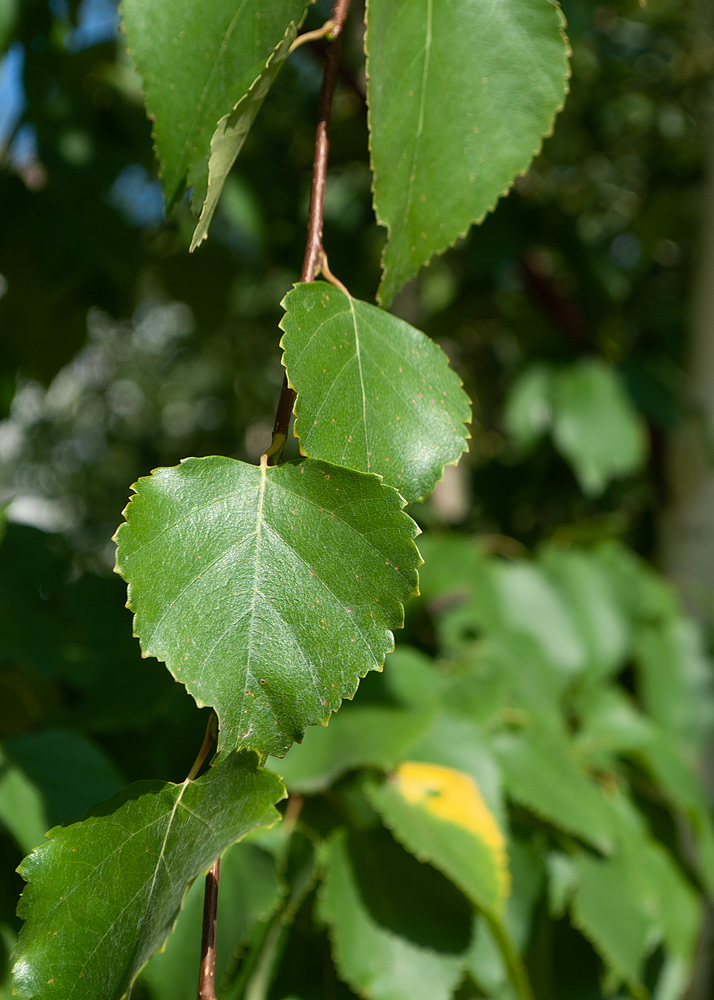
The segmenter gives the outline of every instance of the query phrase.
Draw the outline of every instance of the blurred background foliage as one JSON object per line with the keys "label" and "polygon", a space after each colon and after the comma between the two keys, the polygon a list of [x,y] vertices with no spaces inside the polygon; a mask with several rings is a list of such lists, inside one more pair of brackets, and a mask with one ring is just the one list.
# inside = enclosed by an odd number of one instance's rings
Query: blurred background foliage
{"label": "blurred background foliage", "polygon": [[[209,241],[189,257],[192,220],[185,200],[165,222],[138,78],[124,50],[113,0],[0,0],[0,444],[0,502],[5,503],[0,562],[0,954],[12,942],[20,880],[13,869],[45,827],[74,817],[126,781],[148,776],[180,780],[189,768],[205,724],[203,714],[157,663],[141,660],[113,563],[112,537],[134,479],[186,456],[220,453],[254,462],[267,445],[282,375],[278,342],[281,298],[298,278],[302,257],[321,66],[320,45],[298,49],[277,79],[224,191]],[[429,503],[411,511],[422,526],[443,537],[460,530],[481,536],[500,559],[513,559],[549,541],[565,547],[621,543],[656,564],[660,514],[667,501],[666,438],[685,415],[688,311],[697,259],[713,115],[714,40],[711,11],[705,0],[620,0],[608,6],[590,0],[562,0],[573,52],[571,95],[539,157],[485,222],[402,291],[394,309],[444,346],[474,402],[471,450]],[[360,3],[353,1],[335,104],[323,238],[332,269],[359,298],[374,299],[384,236],[371,211]],[[439,654],[433,622],[414,613],[408,634],[413,646]],[[324,21],[330,4],[320,0],[310,12],[308,27]],[[567,997],[600,997],[596,977]],[[618,666],[633,697],[632,664],[625,657]],[[696,642],[707,665],[707,620]],[[690,751],[701,756],[709,729]]]}

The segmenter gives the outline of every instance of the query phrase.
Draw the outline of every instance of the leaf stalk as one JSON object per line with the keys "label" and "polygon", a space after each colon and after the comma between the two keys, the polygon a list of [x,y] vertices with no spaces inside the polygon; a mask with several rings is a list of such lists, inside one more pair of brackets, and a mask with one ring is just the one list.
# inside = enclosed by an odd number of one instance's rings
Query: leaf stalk
{"label": "leaf stalk", "polygon": [[[314,153],[311,192],[308,219],[306,247],[300,282],[310,282],[314,280],[319,265],[322,248],[322,237],[325,190],[328,160],[330,119],[337,78],[342,31],[351,0],[336,0],[329,21],[332,25],[328,35],[330,41],[326,50],[319,104]],[[288,433],[295,395],[285,374],[282,388],[277,407],[272,442],[267,454],[272,455],[274,465],[281,461]]]}

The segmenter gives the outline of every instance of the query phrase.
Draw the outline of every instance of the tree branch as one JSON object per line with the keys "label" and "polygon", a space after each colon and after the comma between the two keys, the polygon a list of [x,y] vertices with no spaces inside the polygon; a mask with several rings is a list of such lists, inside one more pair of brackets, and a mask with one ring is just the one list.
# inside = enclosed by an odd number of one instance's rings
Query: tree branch
{"label": "tree branch", "polygon": [[215,1000],[215,947],[219,876],[220,872],[220,857],[215,862],[206,876],[204,899],[203,918],[201,944],[201,960],[198,985],[197,1000]]}
{"label": "tree branch", "polygon": [[[342,31],[351,0],[336,0],[330,18],[334,25],[329,36],[332,40],[326,49],[322,85],[319,102],[310,202],[308,219],[306,248],[300,280],[305,283],[314,280],[320,260],[322,245],[323,211],[328,159],[330,118],[337,76]],[[294,390],[289,386],[286,373],[278,403],[271,445],[266,454],[272,457],[275,464],[280,461],[287,439],[290,419],[295,396]]]}

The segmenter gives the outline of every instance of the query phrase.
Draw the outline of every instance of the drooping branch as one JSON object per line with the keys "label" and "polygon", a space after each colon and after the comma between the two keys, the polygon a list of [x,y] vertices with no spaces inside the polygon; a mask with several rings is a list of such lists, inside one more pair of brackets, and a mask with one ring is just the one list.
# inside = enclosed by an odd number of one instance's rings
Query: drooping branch
{"label": "drooping branch", "polygon": [[[330,18],[333,25],[329,35],[330,41],[326,50],[316,132],[310,202],[308,218],[306,247],[300,281],[307,282],[314,280],[320,261],[322,242],[324,199],[328,161],[330,119],[337,78],[342,31],[351,0],[336,0]],[[286,374],[278,403],[272,441],[267,453],[276,463],[280,460],[287,440],[289,425],[295,394],[289,385]]]}

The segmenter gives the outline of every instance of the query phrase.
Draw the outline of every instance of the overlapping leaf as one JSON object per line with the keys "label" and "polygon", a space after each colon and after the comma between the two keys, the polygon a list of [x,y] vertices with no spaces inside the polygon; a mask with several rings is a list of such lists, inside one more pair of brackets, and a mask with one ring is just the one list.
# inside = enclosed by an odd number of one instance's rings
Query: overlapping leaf
{"label": "overlapping leaf", "polygon": [[288,379],[297,392],[295,431],[304,454],[364,472],[378,473],[409,501],[423,500],[432,490],[447,464],[455,464],[465,449],[468,435],[465,425],[470,419],[470,404],[457,376],[448,366],[448,358],[434,342],[407,323],[367,303],[359,301],[323,282],[296,285],[283,301],[286,314],[282,321],[284,358]]}
{"label": "overlapping leaf", "polygon": [[568,77],[567,49],[560,10],[548,0],[504,0],[497,4],[458,0],[445,4],[432,0],[370,0],[367,13],[368,92],[375,205],[378,219],[388,227],[389,236],[383,260],[384,275],[380,291],[381,302],[388,306],[399,287],[436,253],[442,252],[489,211],[535,154],[564,100]]}
{"label": "overlapping leaf", "polygon": [[226,756],[197,781],[174,784],[152,781],[136,783],[88,814],[80,823],[53,829],[49,840],[22,862],[21,873],[29,884],[22,896],[18,914],[26,920],[17,949],[13,983],[18,996],[40,1000],[120,1000],[147,959],[160,947],[173,925],[189,883],[235,841],[255,827],[276,821],[279,815],[272,805],[284,795],[282,783],[270,772],[258,768],[257,754],[241,752]]}
{"label": "overlapping leaf", "polygon": [[461,977],[470,934],[470,910],[464,898],[436,871],[410,857],[385,834],[348,836],[341,830],[332,841],[328,854],[326,876],[321,895],[321,913],[330,926],[334,958],[340,976],[360,995],[373,1000],[448,1000]]}
{"label": "overlapping leaf", "polygon": [[199,704],[212,704],[220,719],[222,748],[247,745],[266,753],[283,753],[310,724],[325,723],[344,697],[353,696],[361,676],[380,667],[393,644],[392,630],[403,625],[403,602],[416,592],[419,556],[413,540],[419,529],[403,511],[403,499],[375,478],[313,461],[259,468],[226,458],[191,459],[140,480],[117,535],[117,568],[129,584],[129,604],[135,612],[135,629],[145,653],[163,660]]}
{"label": "overlapping leaf", "polygon": [[384,706],[356,706],[339,712],[331,721],[329,727],[309,729],[301,746],[293,748],[285,759],[270,764],[281,776],[290,792],[313,793],[324,790],[344,772],[359,766],[389,768],[401,761],[429,724],[431,714],[428,709],[417,711],[405,711]]}
{"label": "overlapping leaf", "polygon": [[[220,888],[216,926],[215,970],[216,984],[222,982],[249,930],[256,921],[267,919],[277,907],[285,890],[274,860],[269,853],[244,840],[230,847],[221,860]],[[152,958],[141,974],[140,980],[151,987],[152,1000],[195,1000],[199,973],[204,881],[198,878],[189,889],[174,929],[163,950]]]}
{"label": "overlapping leaf", "polygon": [[131,51],[143,78],[147,111],[154,124],[153,130],[167,210],[177,201],[185,187],[193,187],[192,205],[198,211],[206,198],[209,154],[218,121],[231,112],[263,75],[272,53],[281,46],[281,41],[300,24],[310,0],[215,0],[209,5],[196,4],[193,0],[122,0],[122,23]]}
{"label": "overlapping leaf", "polygon": [[442,871],[480,907],[492,915],[501,915],[509,890],[509,880],[504,837],[473,779],[469,776],[452,768],[417,762],[404,762],[392,777],[373,790],[372,798],[387,824],[401,842],[421,860],[427,860]]}

